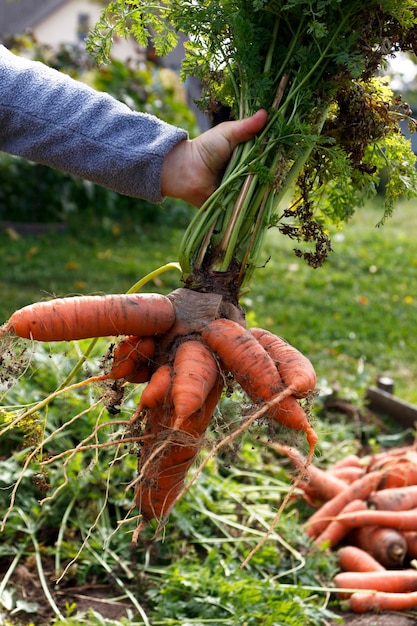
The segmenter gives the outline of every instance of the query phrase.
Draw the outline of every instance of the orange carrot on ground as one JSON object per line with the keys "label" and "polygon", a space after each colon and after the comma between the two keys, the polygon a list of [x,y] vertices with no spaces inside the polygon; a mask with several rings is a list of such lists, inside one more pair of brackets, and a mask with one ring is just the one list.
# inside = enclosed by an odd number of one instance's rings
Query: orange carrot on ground
{"label": "orange carrot on ground", "polygon": [[417,559],[417,531],[403,531],[402,534],[406,542],[407,546],[407,559],[412,560]]}
{"label": "orange carrot on ground", "polygon": [[316,374],[313,366],[309,359],[306,357],[294,347],[281,338],[268,331],[261,328],[251,328],[250,332],[259,342],[274,361],[285,386],[292,390],[292,395],[296,398],[302,398],[312,394],[316,386]]}
{"label": "orange carrot on ground", "polygon": [[373,525],[385,527],[390,527],[402,531],[411,531],[417,529],[417,508],[400,512],[371,509],[368,509],[359,513],[351,512],[339,516],[339,520],[349,528],[357,528],[366,525],[371,526]]}
{"label": "orange carrot on ground", "polygon": [[183,420],[200,409],[216,381],[218,374],[218,366],[213,354],[209,347],[201,341],[196,339],[190,339],[181,343],[176,350],[173,366],[173,377],[171,394],[177,418],[172,428],[179,428]]}
{"label": "orange carrot on ground", "polygon": [[333,468],[329,468],[326,473],[335,477],[347,483],[350,483],[364,475],[366,472],[365,468],[354,466],[344,466],[346,467]]}
{"label": "orange carrot on ground", "polygon": [[298,449],[273,441],[266,441],[262,442],[267,445],[279,454],[287,456],[291,461],[295,468],[305,473],[305,477],[306,483],[299,484],[299,487],[306,491],[309,497],[315,500],[327,501],[333,498],[346,488],[346,484],[342,481],[326,472],[315,465],[311,463],[307,468],[307,460],[304,456]]}
{"label": "orange carrot on ground", "polygon": [[400,511],[412,509],[417,507],[417,485],[410,485],[410,486],[386,489],[379,490],[371,494],[368,500],[368,506],[371,508],[395,511]]}
{"label": "orange carrot on ground", "polygon": [[174,324],[175,318],[174,308],[169,298],[158,294],[115,294],[102,296],[79,296],[55,299],[26,306],[14,313],[0,329],[0,336],[10,332],[22,338],[40,341],[67,341],[106,336],[125,335],[149,336],[164,333]]}
{"label": "orange carrot on ground", "polygon": [[339,468],[348,467],[356,467],[360,468],[364,467],[363,462],[360,457],[355,454],[349,454],[335,462],[329,469],[331,470],[335,470]]}
{"label": "orange carrot on ground", "polygon": [[400,593],[417,591],[417,571],[412,569],[403,569],[399,570],[388,570],[376,572],[343,572],[339,573],[334,577],[333,581],[337,588],[342,589],[360,589]]}
{"label": "orange carrot on ground", "polygon": [[407,551],[407,546],[406,541],[401,533],[394,528],[368,525],[362,525],[352,531],[349,535],[349,541],[360,548],[367,551],[378,561],[387,568],[398,568],[402,567]]}
{"label": "orange carrot on ground", "polygon": [[355,593],[350,596],[348,603],[349,608],[355,613],[364,613],[373,611],[377,612],[388,611],[396,612],[400,611],[409,610],[417,607],[417,592],[396,593],[380,591],[375,593]]}
{"label": "orange carrot on ground", "polygon": [[[376,471],[367,474],[347,486],[345,490],[321,506],[319,510],[314,513],[305,524],[305,530],[310,537],[318,537],[324,530],[331,521],[339,515],[343,508],[353,500],[364,500],[377,488],[381,478],[381,473]],[[357,515],[362,515],[368,511],[363,511]],[[344,516],[351,515],[356,515],[355,513],[351,513]]]}
{"label": "orange carrot on ground", "polygon": [[337,553],[339,564],[341,569],[348,572],[384,571],[385,567],[366,551],[358,547],[350,545],[346,545],[339,549]]}
{"label": "orange carrot on ground", "polygon": [[389,489],[408,486],[417,484],[417,455],[412,455],[416,458],[400,457],[392,460],[388,460],[380,466],[383,471],[384,469],[384,475],[380,487],[382,489]]}
{"label": "orange carrot on ground", "polygon": [[[315,538],[315,543],[319,546],[325,545],[328,547],[333,548],[336,546],[345,538],[349,531],[345,524],[339,521],[337,517],[329,522],[325,529]],[[360,499],[350,501],[342,510],[341,514],[355,511],[362,511],[366,509],[366,505],[364,501]]]}
{"label": "orange carrot on ground", "polygon": [[[233,376],[254,403],[271,401],[284,387],[282,380],[272,359],[251,332],[244,329],[236,322],[226,319],[217,319],[207,324],[202,333],[202,337],[205,342],[220,358],[225,369],[231,372]],[[295,430],[304,430],[309,444],[308,465],[311,461],[318,438],[304,411],[293,396],[287,396],[281,403],[269,408],[267,415],[278,423]]]}

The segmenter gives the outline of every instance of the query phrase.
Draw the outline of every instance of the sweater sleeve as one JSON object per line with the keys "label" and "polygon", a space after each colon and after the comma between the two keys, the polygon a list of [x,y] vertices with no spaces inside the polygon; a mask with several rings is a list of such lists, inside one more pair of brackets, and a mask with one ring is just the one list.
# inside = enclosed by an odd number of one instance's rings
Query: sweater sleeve
{"label": "sweater sleeve", "polygon": [[0,150],[43,164],[86,179],[123,194],[143,198],[151,202],[160,202],[163,198],[161,194],[161,172],[164,157],[175,144],[188,137],[186,131],[170,125],[150,115],[133,111],[107,94],[96,91],[88,86],[40,63],[17,57],[0,44]]}

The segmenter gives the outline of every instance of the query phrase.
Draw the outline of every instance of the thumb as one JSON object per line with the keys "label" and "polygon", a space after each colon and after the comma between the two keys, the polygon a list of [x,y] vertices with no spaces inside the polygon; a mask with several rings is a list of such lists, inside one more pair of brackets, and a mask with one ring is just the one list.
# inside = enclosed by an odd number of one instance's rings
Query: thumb
{"label": "thumb", "polygon": [[260,131],[263,129],[267,121],[268,115],[266,110],[262,109],[251,116],[241,120],[229,122],[223,122],[224,128],[222,129],[225,137],[229,142],[232,151],[239,143],[249,140]]}

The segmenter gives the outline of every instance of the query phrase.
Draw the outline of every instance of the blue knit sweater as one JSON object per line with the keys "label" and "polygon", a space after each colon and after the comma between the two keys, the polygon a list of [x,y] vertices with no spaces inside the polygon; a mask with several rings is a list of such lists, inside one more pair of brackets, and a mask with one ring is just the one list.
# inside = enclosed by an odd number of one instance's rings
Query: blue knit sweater
{"label": "blue knit sweater", "polygon": [[86,85],[42,64],[18,57],[0,45],[0,150],[73,174],[130,196],[143,198],[151,202],[159,202],[163,199],[160,192],[162,163],[165,155],[177,142],[187,137],[187,133],[150,115],[133,111],[107,94],[96,91]]}

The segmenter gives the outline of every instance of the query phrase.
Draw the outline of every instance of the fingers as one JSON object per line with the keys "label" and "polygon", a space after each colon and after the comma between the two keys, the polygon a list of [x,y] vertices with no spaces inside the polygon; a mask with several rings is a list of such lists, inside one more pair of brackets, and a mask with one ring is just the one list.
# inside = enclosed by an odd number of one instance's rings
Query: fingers
{"label": "fingers", "polygon": [[263,129],[266,124],[268,116],[267,112],[262,109],[250,117],[238,121],[224,122],[218,126],[223,129],[224,135],[228,140],[232,150],[240,143],[250,139]]}

